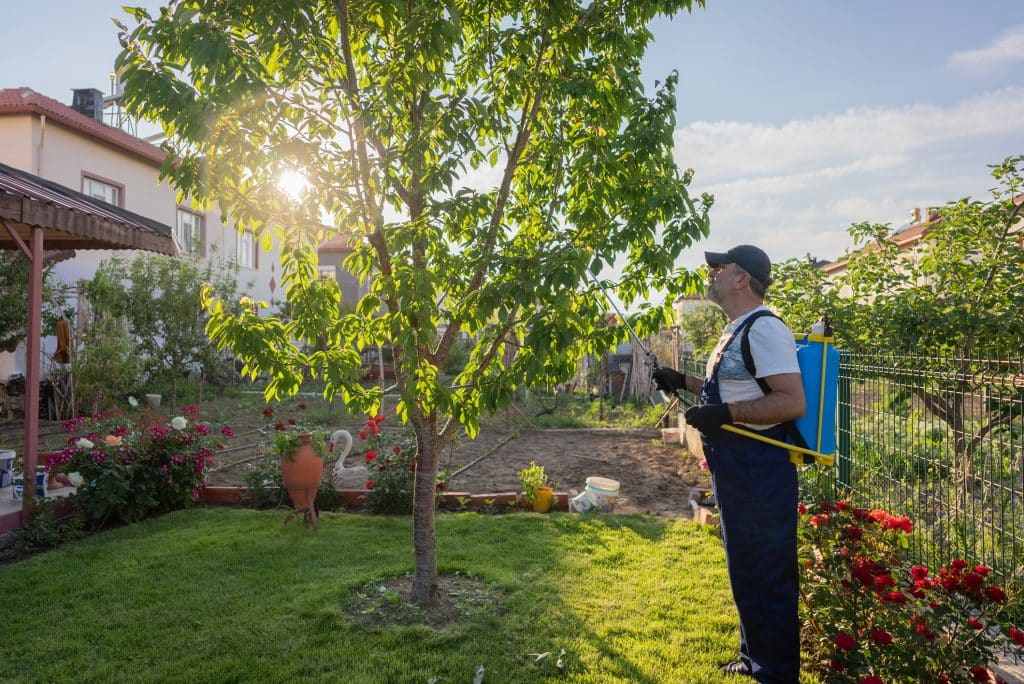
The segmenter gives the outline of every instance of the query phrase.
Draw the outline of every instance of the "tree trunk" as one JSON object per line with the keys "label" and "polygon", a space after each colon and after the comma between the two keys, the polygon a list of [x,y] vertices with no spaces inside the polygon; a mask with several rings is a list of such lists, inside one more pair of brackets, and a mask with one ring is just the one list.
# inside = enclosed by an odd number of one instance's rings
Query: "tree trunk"
{"label": "tree trunk", "polygon": [[437,589],[437,570],[435,516],[436,476],[440,442],[433,427],[427,419],[426,421],[414,421],[417,445],[416,468],[414,483],[413,524],[414,560],[415,565],[411,601],[420,606],[432,605],[435,600]]}

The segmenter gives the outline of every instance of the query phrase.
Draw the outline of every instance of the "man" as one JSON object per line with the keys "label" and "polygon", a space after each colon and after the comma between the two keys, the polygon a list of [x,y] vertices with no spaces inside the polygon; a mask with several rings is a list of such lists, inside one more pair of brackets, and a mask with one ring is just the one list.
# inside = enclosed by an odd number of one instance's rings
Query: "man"
{"label": "man", "polygon": [[[658,388],[671,392],[684,388],[700,397],[701,404],[686,410],[686,421],[700,431],[718,508],[731,585],[740,620],[740,659],[722,666],[723,672],[748,675],[760,682],[795,684],[799,674],[798,570],[796,548],[798,490],[796,470],[786,450],[721,428],[730,423],[783,442],[786,438],[785,423],[804,415],[805,403],[794,338],[784,323],[763,307],[764,294],[772,282],[770,258],[760,249],[751,245],[740,245],[724,253],[705,252],[708,267],[708,297],[724,311],[730,321],[709,359],[704,379],[661,367],[653,372]],[[749,342],[749,354],[744,361],[744,334]]]}

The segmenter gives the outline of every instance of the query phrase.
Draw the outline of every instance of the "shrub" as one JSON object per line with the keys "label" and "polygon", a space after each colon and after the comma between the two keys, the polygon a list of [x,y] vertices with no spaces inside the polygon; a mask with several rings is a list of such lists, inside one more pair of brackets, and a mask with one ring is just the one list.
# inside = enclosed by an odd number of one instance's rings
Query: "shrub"
{"label": "shrub", "polygon": [[141,421],[137,425],[121,411],[64,421],[64,430],[72,434],[66,447],[47,460],[47,469],[79,474],[81,482],[76,496],[87,518],[98,525],[110,520],[128,523],[137,521],[149,515],[191,505],[198,501],[205,486],[204,478],[224,440],[233,434],[229,426],[215,433],[208,424],[196,420],[198,410],[193,406],[184,406],[183,414],[163,424]]}
{"label": "shrub", "polygon": [[[359,441],[353,448],[355,454],[362,454],[368,471],[366,508],[369,512],[387,514],[410,514],[413,507],[416,449],[414,440],[405,433],[400,436],[383,434],[380,426],[386,420],[382,414],[369,418],[358,432]],[[443,490],[445,485],[443,481],[437,483],[438,490]]]}
{"label": "shrub", "polygon": [[802,600],[805,616],[805,645],[834,681],[871,682],[977,682],[996,681],[986,668],[1004,648],[1024,654],[1024,632],[1003,624],[1009,599],[988,566],[971,566],[959,559],[935,572],[922,565],[913,565],[907,558],[907,536],[914,528],[911,520],[880,510],[869,510],[842,503],[825,503],[809,508],[802,506],[799,531]]}

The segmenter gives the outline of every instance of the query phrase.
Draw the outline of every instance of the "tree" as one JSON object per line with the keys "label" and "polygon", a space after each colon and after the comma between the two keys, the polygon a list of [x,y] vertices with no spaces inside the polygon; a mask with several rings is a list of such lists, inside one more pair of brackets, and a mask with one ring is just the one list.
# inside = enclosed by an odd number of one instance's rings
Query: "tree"
{"label": "tree", "polygon": [[[14,351],[20,341],[24,340],[26,333],[28,305],[29,260],[18,250],[0,252],[0,351]],[[58,319],[69,314],[67,304],[64,300],[63,285],[54,279],[51,265],[45,265],[43,272],[42,310],[44,331],[53,331]]]}
{"label": "tree", "polygon": [[[210,261],[204,267],[194,258],[174,258],[161,255],[143,255],[130,259],[115,256],[102,262],[91,280],[79,283],[91,303],[92,319],[88,325],[107,325],[106,318],[124,320],[124,333],[133,339],[133,354],[139,354],[138,368],[148,380],[170,384],[172,393],[171,407],[177,406],[177,382],[191,371],[198,370],[215,382],[223,376],[224,361],[205,334],[207,317],[200,300],[200,290],[204,283],[212,283],[226,298],[235,296],[237,267],[218,261]],[[104,334],[85,334],[83,344],[100,342]],[[89,358],[102,361],[103,354],[91,354]],[[133,377],[137,385],[139,378],[137,372]]]}
{"label": "tree", "polygon": [[[682,250],[707,232],[710,197],[690,198],[691,171],[681,175],[673,158],[675,73],[645,96],[639,64],[650,37],[646,24],[656,15],[691,8],[694,0],[647,0],[628,3],[572,0],[418,1],[229,3],[175,1],[155,19],[140,9],[131,10],[138,25],[122,33],[125,102],[132,114],[161,121],[170,138],[164,171],[178,187],[204,203],[218,201],[243,229],[256,230],[264,247],[281,240],[282,280],[293,317],[288,321],[258,315],[258,302],[234,315],[209,291],[210,336],[245,360],[247,372],[268,371],[267,399],[294,393],[309,375],[325,380],[325,396],[339,395],[352,409],[375,410],[382,393],[359,385],[359,348],[390,343],[396,367],[399,415],[412,426],[417,445],[414,512],[414,602],[430,604],[436,590],[434,499],[438,455],[460,425],[474,435],[481,413],[508,405],[518,384],[563,382],[573,375],[576,357],[609,348],[624,332],[598,326],[608,298],[588,280],[615,266],[620,278],[604,284],[631,307],[658,289],[678,291],[694,284],[693,275],[672,266]],[[323,239],[351,233],[354,250],[346,265],[371,286],[352,314],[340,315],[338,285],[316,277],[316,247]],[[474,341],[464,370],[445,385],[441,373],[463,331]],[[664,306],[641,305],[635,325],[644,335],[667,319]],[[281,173],[298,173],[309,182],[299,199],[291,199],[279,186]]]}
{"label": "tree", "polygon": [[[992,198],[985,202],[965,198],[945,204],[922,238],[913,257],[891,240],[889,225],[858,223],[849,228],[859,250],[846,254],[847,267],[834,282],[808,262],[789,262],[779,271],[779,284],[771,289],[771,300],[790,322],[804,327],[827,311],[833,314],[839,344],[851,350],[871,351],[883,346],[894,355],[918,357],[925,364],[929,356],[954,358],[953,380],[944,380],[940,374],[916,372],[906,383],[929,411],[947,424],[952,432],[956,466],[966,494],[971,488],[973,455],[988,433],[1009,423],[1012,415],[1005,402],[989,401],[980,412],[968,402],[981,375],[974,366],[978,361],[1018,354],[1024,337],[1024,250],[1021,245],[1024,180],[1024,156],[1016,156],[990,167],[997,185],[991,191]],[[968,429],[972,414],[978,426]]]}
{"label": "tree", "polygon": [[706,359],[711,354],[721,335],[724,327],[728,321],[725,315],[719,307],[709,302],[701,302],[694,307],[683,311],[679,317],[679,324],[685,339],[692,345],[695,358],[700,359]]}

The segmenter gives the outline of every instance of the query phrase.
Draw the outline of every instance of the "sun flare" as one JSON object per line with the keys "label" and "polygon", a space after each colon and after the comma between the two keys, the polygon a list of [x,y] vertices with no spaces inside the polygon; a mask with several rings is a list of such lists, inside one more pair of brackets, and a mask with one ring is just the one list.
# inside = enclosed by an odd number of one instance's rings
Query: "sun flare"
{"label": "sun flare", "polygon": [[305,176],[298,172],[293,170],[285,170],[278,175],[278,185],[291,200],[296,201],[300,200],[309,188],[309,183]]}

